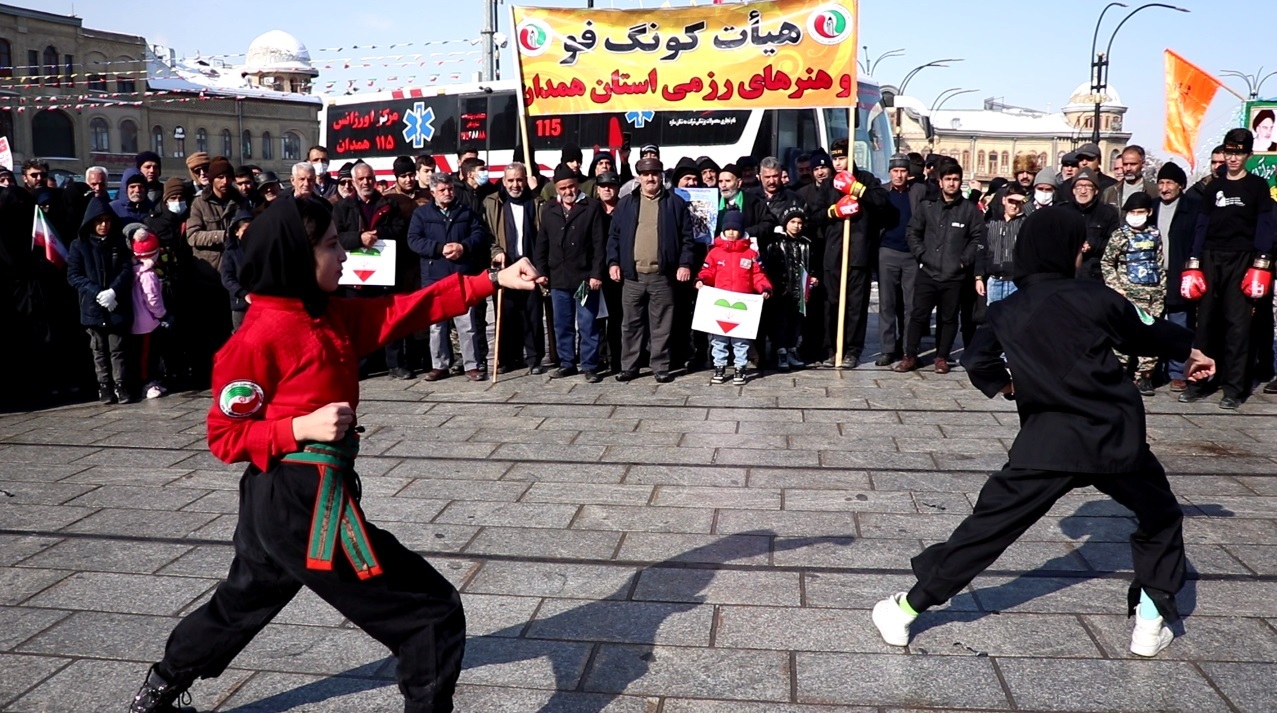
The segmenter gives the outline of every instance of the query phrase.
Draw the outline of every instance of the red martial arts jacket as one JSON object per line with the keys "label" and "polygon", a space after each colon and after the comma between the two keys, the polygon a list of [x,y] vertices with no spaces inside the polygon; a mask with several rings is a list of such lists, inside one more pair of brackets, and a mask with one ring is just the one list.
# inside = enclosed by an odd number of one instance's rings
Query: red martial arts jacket
{"label": "red martial arts jacket", "polygon": [[359,398],[359,358],[430,325],[461,314],[494,293],[495,286],[486,273],[474,276],[453,276],[410,294],[355,299],[331,298],[322,317],[312,319],[298,299],[255,295],[240,329],[215,356],[212,382],[214,399],[207,418],[207,437],[211,452],[225,463],[248,462],[265,472],[281,457],[301,449],[293,437],[292,420],[332,403],[346,402],[356,409]]}

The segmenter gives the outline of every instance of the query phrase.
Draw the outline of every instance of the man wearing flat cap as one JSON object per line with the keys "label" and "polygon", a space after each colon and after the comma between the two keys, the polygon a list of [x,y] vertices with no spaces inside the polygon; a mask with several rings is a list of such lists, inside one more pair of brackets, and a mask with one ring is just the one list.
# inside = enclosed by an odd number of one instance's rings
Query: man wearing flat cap
{"label": "man wearing flat cap", "polygon": [[659,383],[672,382],[670,357],[671,335],[674,319],[674,286],[676,282],[689,282],[692,274],[694,241],[691,216],[686,201],[666,189],[663,184],[663,166],[658,158],[643,158],[635,165],[640,188],[620,199],[613,213],[607,244],[607,261],[610,279],[615,282],[624,281],[622,292],[623,316],[623,346],[622,371],[616,377],[618,381],[626,382],[637,378],[640,355],[643,347],[645,316],[650,340],[650,364]]}

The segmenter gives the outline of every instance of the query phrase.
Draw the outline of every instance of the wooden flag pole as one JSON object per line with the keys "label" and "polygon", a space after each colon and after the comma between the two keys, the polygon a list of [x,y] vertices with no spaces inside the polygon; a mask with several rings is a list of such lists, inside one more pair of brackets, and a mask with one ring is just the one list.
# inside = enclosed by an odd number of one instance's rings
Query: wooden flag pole
{"label": "wooden flag pole", "polygon": [[[839,297],[837,309],[837,322],[835,356],[834,368],[840,368],[843,362],[844,350],[847,280],[847,273],[849,261],[851,227],[849,218],[843,218],[842,247],[839,284]],[[853,92],[852,102],[848,110],[848,165],[854,173],[854,144],[852,140],[855,126],[857,97]]]}
{"label": "wooden flag pole", "polygon": [[498,381],[498,377],[500,366],[501,338],[501,330],[503,318],[503,306],[504,288],[498,287],[497,291],[496,306],[496,316],[494,332],[494,340],[496,347],[494,353],[493,368],[491,376],[491,382],[495,385]]}

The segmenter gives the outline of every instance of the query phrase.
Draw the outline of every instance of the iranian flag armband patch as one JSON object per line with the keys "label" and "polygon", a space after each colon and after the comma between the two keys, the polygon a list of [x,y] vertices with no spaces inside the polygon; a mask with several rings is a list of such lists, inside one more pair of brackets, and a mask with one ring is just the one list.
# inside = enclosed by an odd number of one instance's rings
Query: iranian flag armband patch
{"label": "iranian flag armband patch", "polygon": [[237,380],[229,383],[222,389],[218,397],[218,405],[223,414],[232,418],[248,418],[258,413],[264,405],[265,401],[263,389],[254,382],[246,380]]}

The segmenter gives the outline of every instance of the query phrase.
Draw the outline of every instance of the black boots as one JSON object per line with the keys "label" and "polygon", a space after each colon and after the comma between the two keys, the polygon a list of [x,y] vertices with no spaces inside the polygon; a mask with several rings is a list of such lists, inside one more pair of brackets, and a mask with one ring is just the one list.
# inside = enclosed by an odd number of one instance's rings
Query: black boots
{"label": "black boots", "polygon": [[152,666],[143,685],[135,696],[129,708],[129,713],[196,713],[195,709],[186,706],[180,707],[174,704],[184,697],[183,703],[189,702],[189,698],[186,694],[186,687],[179,687],[171,684],[162,677],[158,671],[156,666]]}

